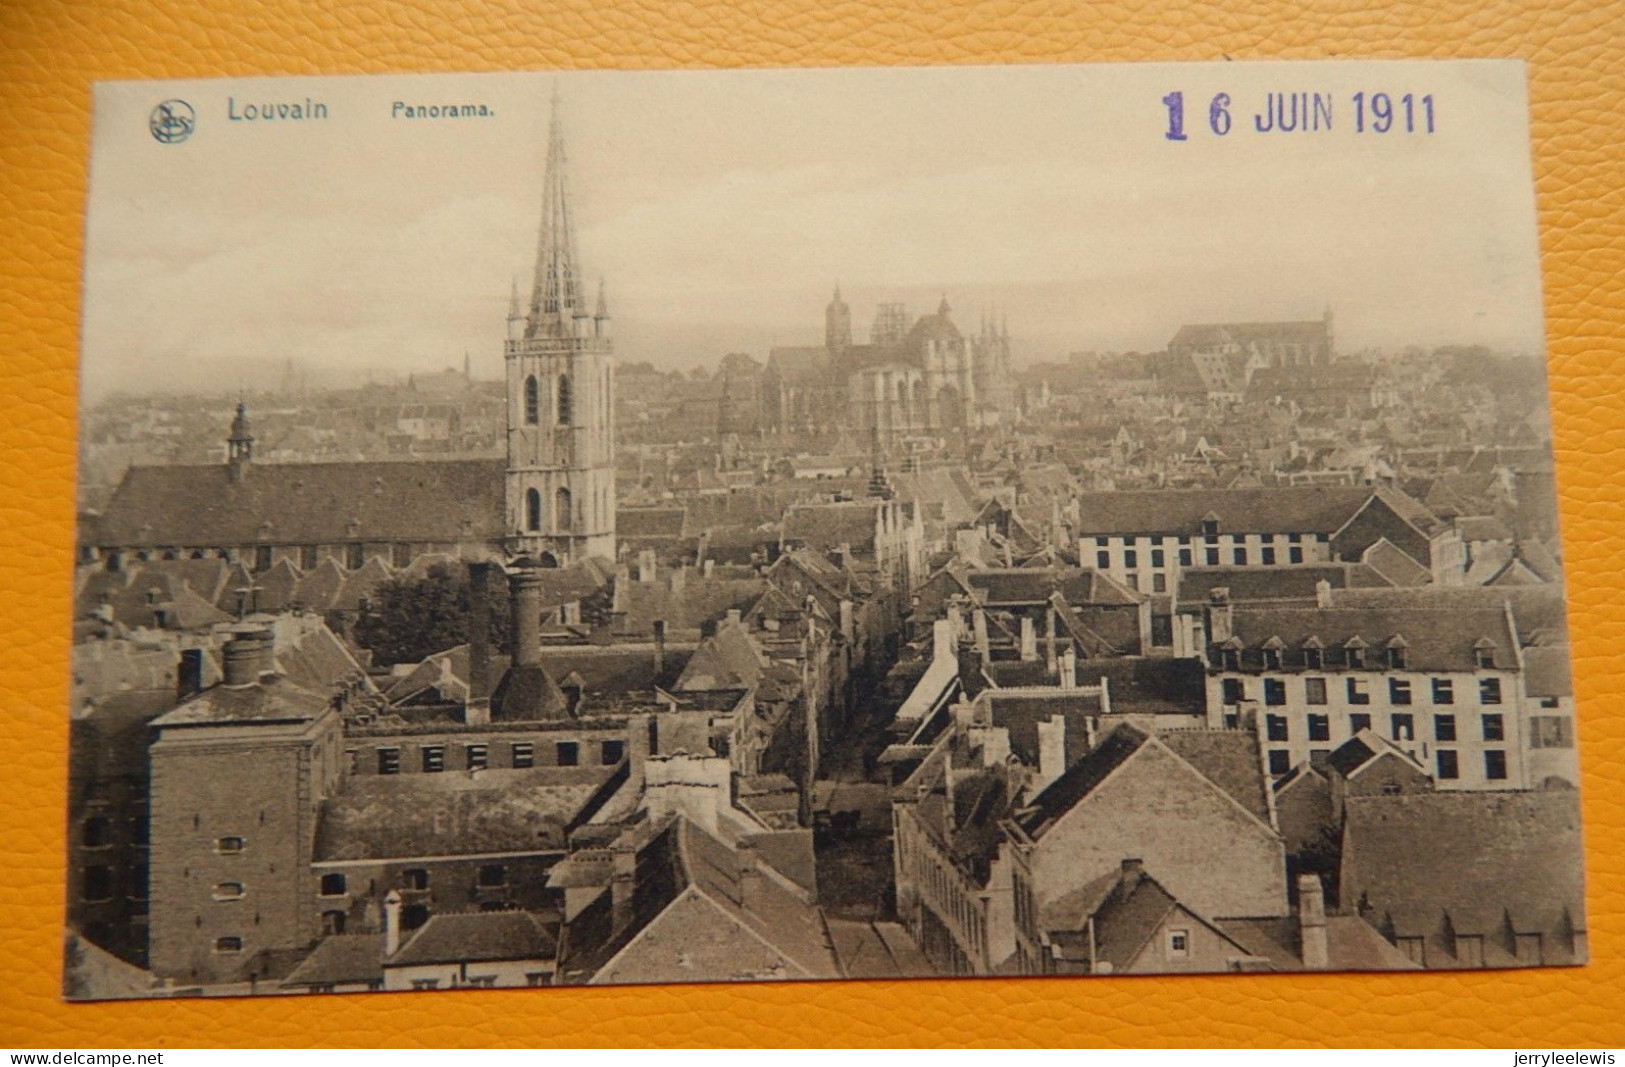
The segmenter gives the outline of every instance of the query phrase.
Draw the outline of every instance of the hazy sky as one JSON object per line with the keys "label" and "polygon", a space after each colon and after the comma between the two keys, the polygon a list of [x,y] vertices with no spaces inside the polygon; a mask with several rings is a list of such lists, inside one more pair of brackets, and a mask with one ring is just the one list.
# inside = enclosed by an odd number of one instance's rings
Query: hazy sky
{"label": "hazy sky", "polygon": [[[534,255],[550,90],[563,93],[579,253],[589,278],[606,277],[621,358],[682,367],[738,349],[764,359],[769,345],[821,342],[823,306],[838,279],[862,340],[878,300],[902,300],[924,313],[946,294],[962,327],[974,329],[985,306],[1005,311],[1021,359],[1054,358],[1076,349],[1160,349],[1182,322],[1314,317],[1333,307],[1341,346],[1458,342],[1541,350],[1540,286],[1521,65],[1394,62],[443,76],[101,84],[98,88],[87,246],[83,387],[91,400],[113,389],[263,386],[289,358],[322,372],[350,368],[402,374],[459,364],[468,350],[480,375],[498,374],[510,280],[528,288]],[[1435,134],[1356,134],[1351,96],[1359,90],[1434,96]],[[1257,134],[1250,119],[1269,92],[1327,91],[1336,110],[1330,133]],[[197,110],[197,131],[185,144],[161,145],[147,131],[155,103],[178,96]],[[326,122],[231,122],[250,103],[311,100],[327,104]],[[390,118],[394,103],[484,102],[496,117],[437,121]],[[1220,139],[1207,130],[1207,102],[1220,90],[1233,96],[1233,131]],[[1163,95],[1184,91],[1188,141],[1169,142]]]}

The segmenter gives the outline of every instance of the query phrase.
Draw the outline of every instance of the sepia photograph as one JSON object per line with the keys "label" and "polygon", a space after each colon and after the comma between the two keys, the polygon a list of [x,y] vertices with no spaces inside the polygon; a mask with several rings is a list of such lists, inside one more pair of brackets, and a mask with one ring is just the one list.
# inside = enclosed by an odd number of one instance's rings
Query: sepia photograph
{"label": "sepia photograph", "polygon": [[1063,983],[1119,974],[1471,970],[1584,965],[1588,956],[1576,736],[1523,64],[1489,59],[262,78],[97,84],[85,237],[63,996],[80,1000],[664,983],[1047,976]]}

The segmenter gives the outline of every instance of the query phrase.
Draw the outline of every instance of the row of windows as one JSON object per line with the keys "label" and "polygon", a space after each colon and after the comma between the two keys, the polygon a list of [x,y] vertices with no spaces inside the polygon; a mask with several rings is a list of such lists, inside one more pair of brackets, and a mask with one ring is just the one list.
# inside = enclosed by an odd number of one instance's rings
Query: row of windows
{"label": "row of windows", "polygon": [[[419,750],[421,771],[429,773],[446,771],[447,745],[424,745]],[[402,749],[391,746],[376,748],[377,772],[384,775],[400,774],[402,767]],[[463,769],[480,770],[489,767],[490,749],[489,744],[465,744],[463,748]],[[581,762],[581,741],[557,741],[554,752],[556,765],[562,767],[578,766]],[[535,745],[531,742],[513,742],[510,746],[510,766],[516,769],[527,769],[535,766]],[[612,767],[625,757],[625,742],[610,738],[599,743],[599,764]]]}
{"label": "row of windows", "polygon": [[[1289,704],[1288,689],[1289,679],[1267,677],[1262,680],[1263,698],[1266,706],[1285,706]],[[1303,702],[1312,706],[1328,705],[1328,679],[1309,676],[1303,679]],[[1347,704],[1366,705],[1372,702],[1368,678],[1348,677],[1344,679]],[[1392,705],[1405,706],[1414,703],[1411,679],[1388,678],[1388,700]],[[1502,704],[1503,692],[1500,677],[1479,678],[1479,704],[1493,706]],[[1232,705],[1248,700],[1246,678],[1224,678],[1221,683],[1223,704]],[[1432,678],[1430,687],[1431,701],[1434,705],[1451,705],[1455,703],[1454,680],[1449,678]]]}
{"label": "row of windows", "polygon": [[[1275,548],[1265,546],[1258,551],[1257,563],[1271,567],[1279,562]],[[1232,549],[1230,564],[1238,566],[1248,566],[1250,561],[1249,549],[1242,547]],[[1222,564],[1220,549],[1206,548],[1203,555],[1204,566],[1215,567]],[[1183,568],[1195,567],[1193,549],[1179,549],[1177,555],[1178,565]],[[1130,549],[1122,551],[1122,567],[1135,568],[1139,566],[1139,554],[1137,550]],[[1161,569],[1167,565],[1164,550],[1154,549],[1149,552],[1151,569]],[[1288,563],[1301,565],[1304,561],[1303,548],[1294,546],[1288,549]],[[1097,551],[1097,568],[1108,569],[1112,566],[1110,551]]]}
{"label": "row of windows", "polygon": [[[112,821],[108,816],[94,815],[86,818],[81,825],[80,846],[86,849],[98,849],[110,847],[115,843],[113,837]],[[149,824],[146,815],[130,816],[127,821],[130,837],[130,843],[136,845],[145,845],[149,843]]]}
{"label": "row of windows", "polygon": [[[1494,749],[1482,752],[1485,779],[1489,781],[1505,781],[1508,776],[1507,754],[1504,750]],[[1435,755],[1436,777],[1441,780],[1457,780],[1460,776],[1459,752],[1449,749],[1438,749]],[[1292,766],[1291,752],[1285,749],[1271,749],[1268,754],[1269,773],[1277,776],[1286,774]],[[1325,755],[1324,749],[1311,755]]]}
{"label": "row of windows", "polygon": [[[1225,670],[1238,671],[1244,669],[1244,665],[1269,670],[1282,670],[1291,665],[1314,671],[1340,665],[1353,669],[1367,669],[1373,661],[1368,647],[1360,643],[1329,650],[1317,644],[1289,651],[1283,647],[1265,647],[1249,651],[1235,646],[1239,642],[1234,641],[1219,649],[1220,667]],[[1392,645],[1381,650],[1375,660],[1385,669],[1403,670],[1408,668],[1408,649],[1402,645]],[[1493,647],[1476,647],[1472,650],[1475,666],[1480,669],[1493,669],[1497,666]],[[1282,644],[1272,641],[1272,646]]]}
{"label": "row of windows", "polygon": [[[1256,537],[1263,545],[1275,544],[1278,535],[1291,546],[1301,544],[1307,539],[1321,543],[1329,543],[1329,534],[1304,535],[1297,533],[1279,535],[1271,533],[1255,534],[1236,533],[1228,535],[1232,543],[1238,545],[1245,544],[1249,537]],[[1193,540],[1192,535],[1147,535],[1114,537],[1106,535],[1095,535],[1094,540],[1097,547],[1108,547],[1114,539],[1129,542],[1144,539],[1154,546],[1174,541],[1180,546],[1191,545]],[[1202,539],[1205,544],[1216,544],[1220,541],[1216,523],[1204,522]]]}
{"label": "row of windows", "polygon": [[[1395,741],[1415,741],[1415,717],[1408,713],[1396,713],[1389,716],[1390,735]],[[1498,713],[1488,713],[1480,716],[1480,732],[1484,742],[1501,742],[1505,740],[1504,716]],[[1290,720],[1285,716],[1272,714],[1265,717],[1266,739],[1272,742],[1285,742],[1291,740]],[[1440,742],[1454,742],[1458,740],[1457,716],[1440,714],[1433,717],[1434,739]],[[1306,725],[1309,741],[1327,741],[1331,739],[1329,714],[1311,714],[1307,716]],[[1371,727],[1371,715],[1363,713],[1351,713],[1349,717],[1349,732],[1351,736]]]}
{"label": "row of windows", "polygon": [[[114,868],[103,865],[94,865],[83,868],[81,896],[85,902],[96,903],[111,901],[118,893],[118,878]],[[139,902],[147,900],[148,869],[144,864],[132,867],[127,872],[125,882],[125,896],[130,900]]]}

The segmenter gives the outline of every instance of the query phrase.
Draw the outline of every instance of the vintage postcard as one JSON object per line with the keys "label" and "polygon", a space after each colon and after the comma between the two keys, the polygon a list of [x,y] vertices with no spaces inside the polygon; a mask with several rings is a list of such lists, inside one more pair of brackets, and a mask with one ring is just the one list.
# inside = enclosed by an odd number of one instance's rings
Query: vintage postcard
{"label": "vintage postcard", "polygon": [[1524,67],[1494,60],[267,79],[103,84],[97,87],[86,244],[64,991],[77,999],[753,980],[1532,967],[1584,963],[1587,954],[1575,723],[1554,481]]}

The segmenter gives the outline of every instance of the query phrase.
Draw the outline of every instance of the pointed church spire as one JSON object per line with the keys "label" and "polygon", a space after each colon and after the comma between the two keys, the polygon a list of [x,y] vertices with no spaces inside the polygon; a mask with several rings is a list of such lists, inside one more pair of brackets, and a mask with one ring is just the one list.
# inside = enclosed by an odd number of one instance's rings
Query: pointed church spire
{"label": "pointed church spire", "polygon": [[568,197],[560,96],[556,84],[553,93],[537,259],[526,332],[528,336],[565,336],[573,331],[572,319],[585,312],[577,274],[574,227]]}

